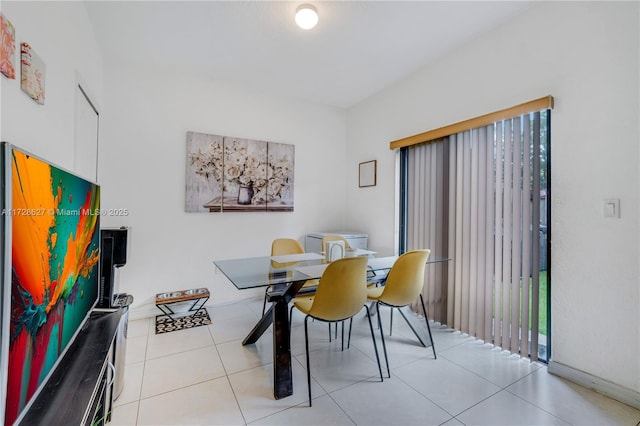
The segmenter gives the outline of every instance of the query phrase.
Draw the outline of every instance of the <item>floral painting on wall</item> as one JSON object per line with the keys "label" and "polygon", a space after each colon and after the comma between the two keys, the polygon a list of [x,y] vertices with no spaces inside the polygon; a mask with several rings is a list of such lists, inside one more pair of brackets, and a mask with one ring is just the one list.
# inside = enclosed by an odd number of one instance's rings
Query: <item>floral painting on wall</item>
{"label": "floral painting on wall", "polygon": [[293,211],[294,165],[294,145],[191,132],[187,132],[186,196],[185,211],[190,212],[257,211]]}

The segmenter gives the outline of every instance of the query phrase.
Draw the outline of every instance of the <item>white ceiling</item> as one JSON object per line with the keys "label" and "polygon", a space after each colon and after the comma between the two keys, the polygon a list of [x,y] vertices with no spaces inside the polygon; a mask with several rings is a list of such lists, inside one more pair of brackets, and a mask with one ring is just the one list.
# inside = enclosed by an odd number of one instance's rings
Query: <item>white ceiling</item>
{"label": "white ceiling", "polygon": [[[86,7],[106,59],[135,63],[164,70],[205,74],[219,81],[274,93],[283,96],[340,107],[349,107],[407,76],[428,62],[506,21],[531,5],[532,1],[301,1],[87,1]],[[305,2],[315,5],[321,19],[314,29],[306,31],[298,28],[293,20],[296,7]]]}

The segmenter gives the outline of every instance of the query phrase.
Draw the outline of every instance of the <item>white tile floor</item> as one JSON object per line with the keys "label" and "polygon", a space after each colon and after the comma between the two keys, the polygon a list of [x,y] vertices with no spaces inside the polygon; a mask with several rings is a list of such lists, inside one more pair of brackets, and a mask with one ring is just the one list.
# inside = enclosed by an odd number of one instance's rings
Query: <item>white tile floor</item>
{"label": "white tile floor", "polygon": [[[340,351],[340,340],[329,343],[326,323],[310,323],[313,408],[308,407],[302,314],[295,312],[292,340],[294,395],[275,401],[272,392],[272,337],[269,331],[254,345],[242,346],[241,341],[259,318],[262,300],[256,299],[228,305],[207,307],[212,319],[212,325],[158,335],[154,331],[154,319],[130,321],[127,344],[127,360],[124,390],[115,403],[111,425],[392,425],[636,425],[640,420],[640,411],[548,374],[545,365],[519,358],[446,328],[432,325],[438,358],[434,360],[431,348],[420,347],[401,317],[394,316],[393,335],[386,339],[392,378],[380,382],[368,325],[363,311],[354,321],[351,348]],[[388,329],[388,313],[383,311],[383,318]],[[380,351],[380,337],[375,329]]]}

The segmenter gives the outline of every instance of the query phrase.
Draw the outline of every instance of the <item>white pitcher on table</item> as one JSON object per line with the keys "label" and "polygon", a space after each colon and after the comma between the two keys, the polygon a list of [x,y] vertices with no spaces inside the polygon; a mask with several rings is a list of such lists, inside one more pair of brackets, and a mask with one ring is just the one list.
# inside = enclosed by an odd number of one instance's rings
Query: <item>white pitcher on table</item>
{"label": "white pitcher on table", "polygon": [[328,262],[331,262],[335,260],[343,258],[345,255],[345,245],[344,241],[333,241],[325,243],[325,257]]}

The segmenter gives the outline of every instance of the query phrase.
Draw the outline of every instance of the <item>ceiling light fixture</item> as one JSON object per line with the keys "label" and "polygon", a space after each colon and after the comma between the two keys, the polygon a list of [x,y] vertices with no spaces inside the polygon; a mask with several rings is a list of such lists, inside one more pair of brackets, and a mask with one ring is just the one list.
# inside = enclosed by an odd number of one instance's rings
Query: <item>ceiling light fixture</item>
{"label": "ceiling light fixture", "polygon": [[297,25],[301,28],[306,30],[311,29],[317,25],[318,21],[318,14],[316,9],[314,6],[307,4],[303,4],[297,8],[295,17],[295,21]]}

